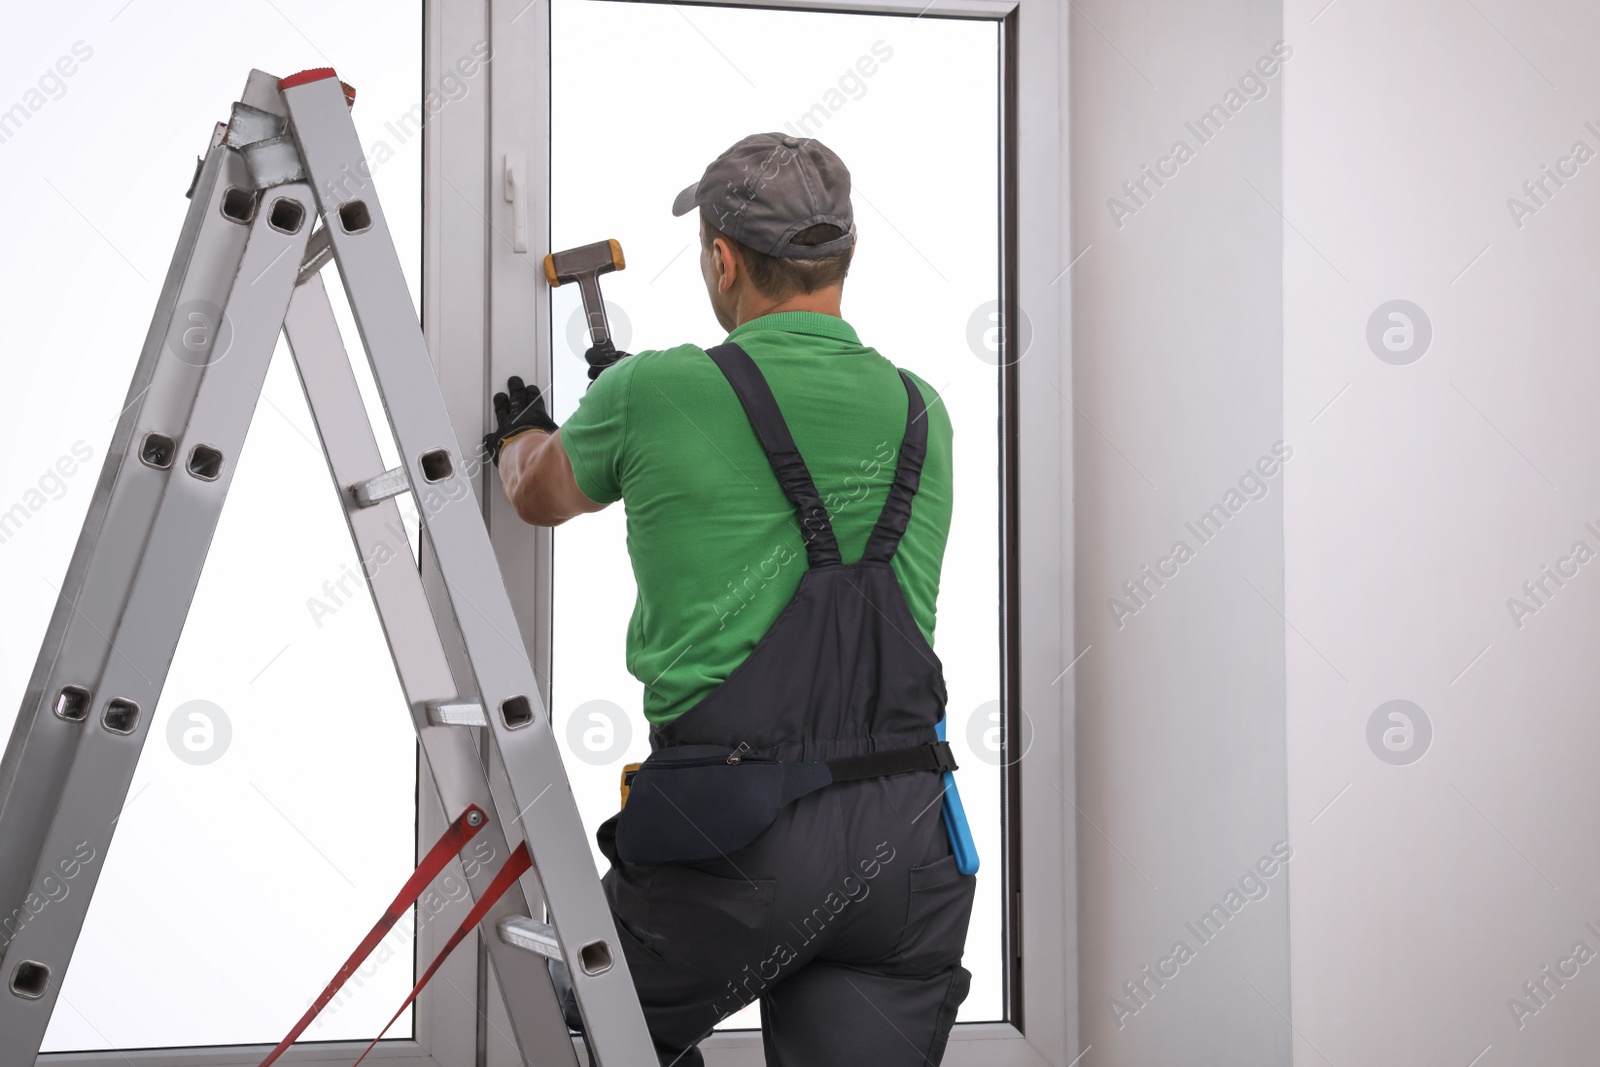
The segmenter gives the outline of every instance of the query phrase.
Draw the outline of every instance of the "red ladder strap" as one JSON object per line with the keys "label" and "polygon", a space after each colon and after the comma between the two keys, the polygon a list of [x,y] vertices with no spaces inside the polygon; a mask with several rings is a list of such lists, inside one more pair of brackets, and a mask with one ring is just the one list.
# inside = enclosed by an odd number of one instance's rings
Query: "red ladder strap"
{"label": "red ladder strap", "polygon": [[385,1033],[413,1002],[451,953],[481,922],[490,909],[531,866],[531,858],[525,842],[520,844],[495,877],[488,888],[421,977],[395,1014],[352,1067],[357,1067],[380,1041]]}
{"label": "red ladder strap", "polygon": [[262,1062],[260,1067],[270,1067],[300,1036],[401,917],[407,912],[442,870],[488,822],[488,816],[474,804],[468,807],[450,826],[406,882],[394,900],[316,1000],[285,1037]]}

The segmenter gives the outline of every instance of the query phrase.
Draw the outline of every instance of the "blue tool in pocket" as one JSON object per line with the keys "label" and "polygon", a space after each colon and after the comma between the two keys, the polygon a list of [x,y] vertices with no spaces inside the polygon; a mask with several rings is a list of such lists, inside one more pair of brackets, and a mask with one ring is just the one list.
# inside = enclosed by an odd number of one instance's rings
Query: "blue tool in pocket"
{"label": "blue tool in pocket", "polygon": [[[978,853],[957,787],[953,772],[945,772],[943,776],[944,791],[942,813],[959,871],[964,875],[976,875],[980,865]],[[941,719],[937,726],[938,739],[945,740],[946,720]]]}

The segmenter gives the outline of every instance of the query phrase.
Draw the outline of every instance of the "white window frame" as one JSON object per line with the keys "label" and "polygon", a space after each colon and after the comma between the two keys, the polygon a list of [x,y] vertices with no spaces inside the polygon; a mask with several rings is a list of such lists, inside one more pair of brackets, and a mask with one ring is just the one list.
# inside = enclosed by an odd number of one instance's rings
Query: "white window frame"
{"label": "white window frame", "polygon": [[[1070,303],[1062,269],[1071,262],[1066,118],[1067,7],[1052,0],[742,0],[735,6],[1003,19],[1002,165],[1004,297],[1025,311],[1032,328],[1031,352],[1013,366],[1011,409],[1014,413],[1011,551],[1027,582],[1013,582],[1016,647],[1008,650],[1012,708],[1026,708],[1034,743],[1010,780],[1008,830],[1020,862],[1012,882],[1012,937],[1027,948],[1014,962],[1021,988],[1007,991],[1013,1022],[957,1025],[944,1061],[952,1067],[1068,1066],[1079,1057],[1075,820],[1065,818],[1063,797],[1075,796],[1073,689],[1061,676],[1074,657]],[[540,384],[548,384],[551,357],[548,290],[538,263],[548,249],[550,0],[428,0],[427,77],[483,39],[494,46],[487,92],[435,115],[425,150],[424,322],[459,436],[481,436],[491,385],[526,369],[534,353]],[[520,523],[488,475],[478,489],[529,653],[546,687],[551,659],[551,534]],[[515,1067],[516,1058],[499,1035],[508,1030],[491,978],[479,975],[480,1012],[461,1022],[453,1017],[465,1005],[437,1006],[427,1023],[439,1032],[477,1027],[482,1067]],[[529,178],[528,253],[510,250],[511,214],[503,179],[506,156],[521,155]],[[717,1033],[700,1045],[712,1067],[758,1067],[763,1063],[760,1036],[752,1032]],[[418,1040],[428,1044],[419,1010]]]}

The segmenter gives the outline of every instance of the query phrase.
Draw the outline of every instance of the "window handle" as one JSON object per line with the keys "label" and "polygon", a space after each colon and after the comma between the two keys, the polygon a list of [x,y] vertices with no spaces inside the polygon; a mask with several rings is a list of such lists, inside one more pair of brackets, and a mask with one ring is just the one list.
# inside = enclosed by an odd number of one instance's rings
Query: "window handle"
{"label": "window handle", "polygon": [[504,199],[512,205],[512,225],[511,240],[513,252],[525,254],[528,250],[528,229],[527,225],[528,199],[526,159],[524,153],[507,153],[504,162]]}

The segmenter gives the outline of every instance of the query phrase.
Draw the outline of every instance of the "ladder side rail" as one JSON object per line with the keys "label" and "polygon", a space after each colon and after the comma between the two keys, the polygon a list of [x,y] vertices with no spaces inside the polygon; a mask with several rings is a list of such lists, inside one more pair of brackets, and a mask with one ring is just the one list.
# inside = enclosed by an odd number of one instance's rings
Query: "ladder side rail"
{"label": "ladder side rail", "polygon": [[492,733],[506,767],[515,806],[535,864],[534,872],[560,936],[573,987],[597,1061],[604,1067],[652,1063],[653,1047],[612,918],[597,878],[586,835],[476,500],[466,482],[468,457],[456,439],[361,147],[336,78],[327,77],[283,89],[293,131],[330,234],[341,276],[448,591],[459,628],[472,662]]}
{"label": "ladder side rail", "polygon": [[[437,629],[454,621],[435,618],[412,557],[400,510],[393,498],[362,508],[349,489],[386,472],[321,278],[313,275],[296,291],[283,326],[388,646],[447,819],[474,805],[494,815],[477,836],[494,850],[489,861],[467,865],[465,876],[474,900],[479,899],[521,838],[490,793],[470,726],[433,724],[428,717],[429,704],[457,699],[456,687]],[[532,1063],[578,1065],[571,1040],[543,959],[502,942],[487,931],[484,940],[503,990],[517,1043]],[[485,917],[484,930],[492,932],[502,918],[532,914],[520,882]]]}
{"label": "ladder side rail", "polygon": [[179,476],[177,461],[164,471],[140,459],[140,447],[149,432],[180,438],[199,388],[209,350],[182,347],[196,338],[191,322],[173,320],[176,308],[222,307],[244,251],[249,229],[221,217],[221,201],[228,187],[247,183],[241,162],[220,146],[220,127],[198,175],[182,231],[69,567],[64,579],[0,767],[0,961],[17,930],[30,921],[41,886],[31,879],[39,865],[45,830],[57,805],[86,723],[57,714],[57,703],[69,686],[86,695],[87,706],[70,714],[92,714],[106,664],[115,655],[107,639],[120,622],[168,478]]}
{"label": "ladder side rail", "polygon": [[[0,987],[0,1067],[32,1067],[82,927],[169,669],[279,333],[311,228],[312,198],[305,184],[290,184],[267,190],[222,310],[234,331],[230,351],[206,367],[119,624],[109,636],[113,649],[56,808],[50,815],[41,858],[31,875],[35,881],[49,873],[60,856],[73,856],[84,842],[98,854],[96,862],[85,864],[71,885],[75,891],[48,906],[14,938],[5,962],[4,987]],[[302,206],[300,226],[290,235],[271,227],[265,201],[294,199]],[[204,228],[232,225],[220,217],[207,221]],[[214,470],[205,448],[220,454]]]}

